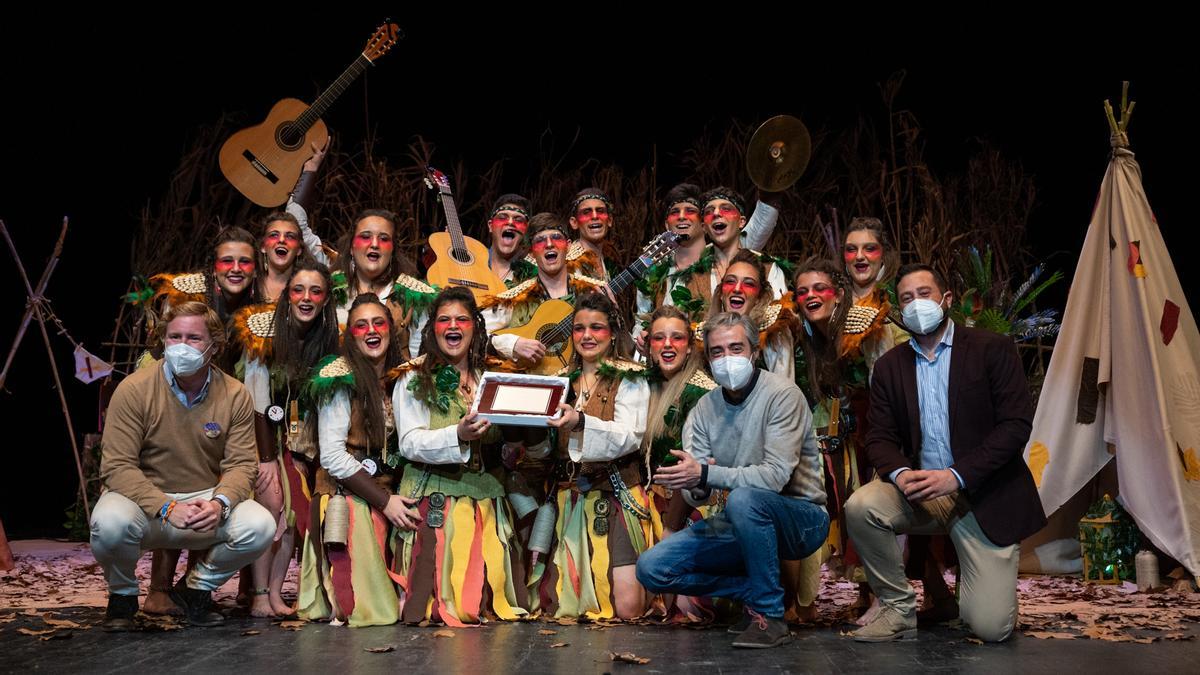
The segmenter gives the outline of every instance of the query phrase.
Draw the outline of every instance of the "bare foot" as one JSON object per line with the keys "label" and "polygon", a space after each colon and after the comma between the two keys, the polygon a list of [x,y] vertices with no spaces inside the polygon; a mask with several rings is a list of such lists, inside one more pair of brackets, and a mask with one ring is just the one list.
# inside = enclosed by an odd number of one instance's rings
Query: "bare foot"
{"label": "bare foot", "polygon": [[272,594],[269,598],[270,606],[275,614],[275,615],[283,617],[292,615],[296,613],[295,609],[278,595]]}
{"label": "bare foot", "polygon": [[147,595],[142,607],[142,611],[147,614],[164,615],[183,615],[182,611],[170,598],[167,592],[162,591],[150,590]]}
{"label": "bare foot", "polygon": [[258,618],[275,618],[277,613],[272,606],[270,599],[267,595],[254,595],[252,597],[249,611],[251,616]]}

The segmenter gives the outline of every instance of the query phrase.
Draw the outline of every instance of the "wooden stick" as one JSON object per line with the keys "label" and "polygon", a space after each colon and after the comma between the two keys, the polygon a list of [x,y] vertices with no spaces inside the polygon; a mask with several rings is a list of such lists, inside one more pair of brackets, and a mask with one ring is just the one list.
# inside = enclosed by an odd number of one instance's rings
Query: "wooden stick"
{"label": "wooden stick", "polygon": [[80,455],[58,368],[45,324],[45,318],[42,313],[41,301],[43,292],[62,252],[69,222],[68,218],[64,217],[61,231],[51,257],[45,269],[37,292],[31,287],[26,271],[6,228],[0,221],[0,229],[12,253],[33,310],[38,320],[60,400],[78,473],[80,494],[88,521],[90,522],[90,507],[88,503],[85,478]]}
{"label": "wooden stick", "polygon": [[2,521],[0,521],[0,571],[6,571],[15,568],[15,563],[11,549],[8,543]]}
{"label": "wooden stick", "polygon": [[17,250],[3,221],[0,219],[0,231],[8,245],[10,251],[17,263],[18,270],[29,294],[29,303],[15,339],[5,362],[4,368],[0,373],[0,389],[2,389],[12,362],[21,343],[28,325],[34,314],[34,303],[43,296],[54,267],[54,262],[61,251],[62,240],[65,235],[66,224],[65,224],[51,261],[44,270],[37,287],[36,292],[31,289],[24,267],[20,262]]}

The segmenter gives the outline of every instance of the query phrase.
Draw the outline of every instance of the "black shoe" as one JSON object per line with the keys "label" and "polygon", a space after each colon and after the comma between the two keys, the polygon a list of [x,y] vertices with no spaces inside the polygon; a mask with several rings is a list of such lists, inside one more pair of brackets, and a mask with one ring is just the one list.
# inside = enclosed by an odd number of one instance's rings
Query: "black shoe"
{"label": "black shoe", "polygon": [[104,620],[101,624],[102,631],[111,632],[122,632],[134,630],[135,626],[133,619],[139,608],[137,595],[123,595],[110,593]]}
{"label": "black shoe", "polygon": [[212,600],[210,591],[199,590],[188,588],[185,584],[185,579],[181,579],[171,590],[169,594],[173,602],[184,610],[185,617],[190,625],[204,627],[213,627],[221,625],[225,622],[225,617],[211,607]]}
{"label": "black shoe", "polygon": [[782,617],[778,618],[767,617],[751,610],[746,609],[749,620],[749,626],[732,642],[732,647],[749,648],[767,648],[779,646],[791,642],[793,638],[786,622]]}
{"label": "black shoe", "polygon": [[751,621],[751,617],[748,609],[743,609],[741,618],[735,623],[727,627],[727,632],[731,634],[739,634],[745,631],[750,625]]}

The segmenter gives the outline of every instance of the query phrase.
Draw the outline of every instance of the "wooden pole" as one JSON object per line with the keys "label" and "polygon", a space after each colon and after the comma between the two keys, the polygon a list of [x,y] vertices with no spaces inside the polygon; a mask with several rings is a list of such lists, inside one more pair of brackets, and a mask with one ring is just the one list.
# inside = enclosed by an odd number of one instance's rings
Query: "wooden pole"
{"label": "wooden pole", "polygon": [[0,521],[0,571],[12,570],[15,566],[15,562],[5,532],[2,521]]}
{"label": "wooden pole", "polygon": [[3,235],[13,256],[17,261],[17,267],[28,292],[30,293],[29,302],[16,337],[5,362],[4,368],[0,373],[0,389],[2,389],[10,367],[30,321],[34,315],[34,306],[35,298],[40,299],[44,293],[53,270],[55,266],[55,262],[60,254],[66,227],[65,222],[63,232],[59,239],[50,262],[44,270],[35,292],[29,290],[29,280],[23,267],[20,263],[16,249],[2,219],[0,221],[0,231]]}
{"label": "wooden pole", "polygon": [[0,229],[10,249],[26,290],[30,305],[38,320],[65,420],[79,479],[79,489],[86,516],[90,523],[90,506],[88,502],[86,481],[82,467],[82,463],[59,372],[47,330],[41,304],[43,291],[60,257],[70,221],[64,217],[61,231],[50,260],[44,272],[37,293],[31,286],[26,272],[6,227],[0,221]]}

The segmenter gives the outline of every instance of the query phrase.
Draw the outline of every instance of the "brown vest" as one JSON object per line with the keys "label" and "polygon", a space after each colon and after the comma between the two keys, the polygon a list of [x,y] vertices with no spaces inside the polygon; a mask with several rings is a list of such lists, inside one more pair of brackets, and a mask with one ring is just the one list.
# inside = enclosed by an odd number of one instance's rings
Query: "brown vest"
{"label": "brown vest", "polygon": [[[596,388],[580,411],[589,416],[606,421],[612,421],[615,413],[616,396],[621,382],[619,378],[603,378],[597,381]],[[576,473],[593,476],[592,484],[595,488],[610,492],[614,490],[608,478],[610,462],[581,462]],[[636,453],[614,460],[619,468],[620,474],[628,487],[642,482],[640,456]],[[559,434],[559,452],[561,457],[567,458],[567,434]],[[584,434],[588,433],[585,426]]]}

